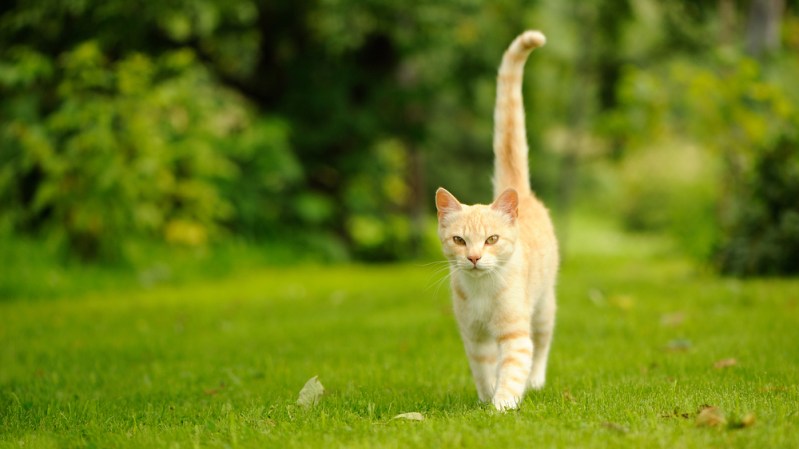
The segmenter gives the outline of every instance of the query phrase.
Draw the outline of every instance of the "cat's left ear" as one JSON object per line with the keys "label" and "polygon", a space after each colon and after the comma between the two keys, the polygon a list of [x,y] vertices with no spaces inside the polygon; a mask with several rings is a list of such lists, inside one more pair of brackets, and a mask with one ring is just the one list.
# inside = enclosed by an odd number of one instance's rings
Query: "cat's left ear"
{"label": "cat's left ear", "polygon": [[446,189],[439,187],[436,192],[436,204],[439,220],[440,220],[446,215],[450,213],[460,211],[462,207],[459,201],[449,192]]}
{"label": "cat's left ear", "polygon": [[496,200],[492,203],[491,208],[506,214],[510,217],[512,222],[514,222],[518,216],[518,194],[516,190],[512,188],[508,188],[499,195]]}

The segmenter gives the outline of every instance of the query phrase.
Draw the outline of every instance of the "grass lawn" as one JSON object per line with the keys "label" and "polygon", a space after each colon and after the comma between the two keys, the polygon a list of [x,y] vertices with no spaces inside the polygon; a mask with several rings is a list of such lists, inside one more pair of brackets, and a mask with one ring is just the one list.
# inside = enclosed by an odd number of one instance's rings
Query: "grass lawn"
{"label": "grass lawn", "polygon": [[[0,303],[0,447],[234,447],[397,447],[621,447],[710,447],[799,448],[799,280],[740,281],[718,278],[673,255],[668,248],[645,239],[633,239],[602,230],[574,235],[563,267],[559,290],[559,317],[546,388],[528,395],[519,411],[500,414],[478,403],[450,309],[447,284],[438,287],[437,265],[314,267],[248,270],[227,279],[46,300],[11,300]],[[315,374],[327,390],[317,405],[306,409],[296,404],[299,389]],[[721,414],[727,422],[712,426],[696,425],[700,408],[716,406],[718,416],[706,411],[699,420],[712,424]],[[404,412],[421,412],[424,421],[390,419]]]}

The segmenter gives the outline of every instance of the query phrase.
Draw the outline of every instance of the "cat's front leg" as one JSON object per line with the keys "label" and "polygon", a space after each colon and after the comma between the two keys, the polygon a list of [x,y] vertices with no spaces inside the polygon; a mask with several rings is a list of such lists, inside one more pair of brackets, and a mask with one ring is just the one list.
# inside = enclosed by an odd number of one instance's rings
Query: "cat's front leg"
{"label": "cat's front leg", "polygon": [[525,392],[527,380],[531,372],[533,345],[528,328],[518,328],[503,331],[498,338],[498,343],[501,356],[498,368],[498,374],[496,390],[492,399],[492,403],[497,410],[501,411],[517,408]]}
{"label": "cat's front leg", "polygon": [[498,356],[499,356],[497,344],[493,339],[486,338],[482,339],[475,339],[473,336],[463,335],[464,344],[473,377],[480,401],[486,402],[492,399],[496,382]]}

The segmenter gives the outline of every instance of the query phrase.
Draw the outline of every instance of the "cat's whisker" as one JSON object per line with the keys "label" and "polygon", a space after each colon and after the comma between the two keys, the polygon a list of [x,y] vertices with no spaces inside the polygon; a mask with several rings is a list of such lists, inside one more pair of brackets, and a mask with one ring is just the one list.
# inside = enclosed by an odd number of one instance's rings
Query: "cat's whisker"
{"label": "cat's whisker", "polygon": [[[451,274],[450,271],[451,269],[448,263],[447,266],[439,267],[431,274],[428,280],[429,284],[427,290],[438,285],[444,280],[448,278]],[[434,278],[441,275],[442,273],[446,273],[446,275],[436,280],[432,281],[430,279]]]}
{"label": "cat's whisker", "polygon": [[451,277],[451,274],[447,274],[449,275],[444,276],[437,284],[435,292],[434,291],[434,296],[438,297],[441,286],[445,284]]}
{"label": "cat's whisker", "polygon": [[451,274],[447,274],[430,286],[428,289],[433,289],[434,287],[434,293],[433,291],[434,296],[438,296],[441,286],[447,283],[447,281],[451,278]]}
{"label": "cat's whisker", "polygon": [[423,267],[427,267],[437,265],[448,265],[450,261],[444,260],[442,261],[434,261],[426,263],[419,263],[413,264],[414,266],[422,268]]}

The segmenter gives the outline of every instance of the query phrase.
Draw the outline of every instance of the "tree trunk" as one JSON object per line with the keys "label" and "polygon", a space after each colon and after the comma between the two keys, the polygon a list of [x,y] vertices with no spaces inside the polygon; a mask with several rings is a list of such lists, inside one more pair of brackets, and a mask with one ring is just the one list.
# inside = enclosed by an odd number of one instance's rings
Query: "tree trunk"
{"label": "tree trunk", "polygon": [[746,42],[746,48],[748,53],[755,57],[760,57],[778,50],[780,45],[780,28],[785,4],[783,0],[753,0],[751,5],[747,29]]}

